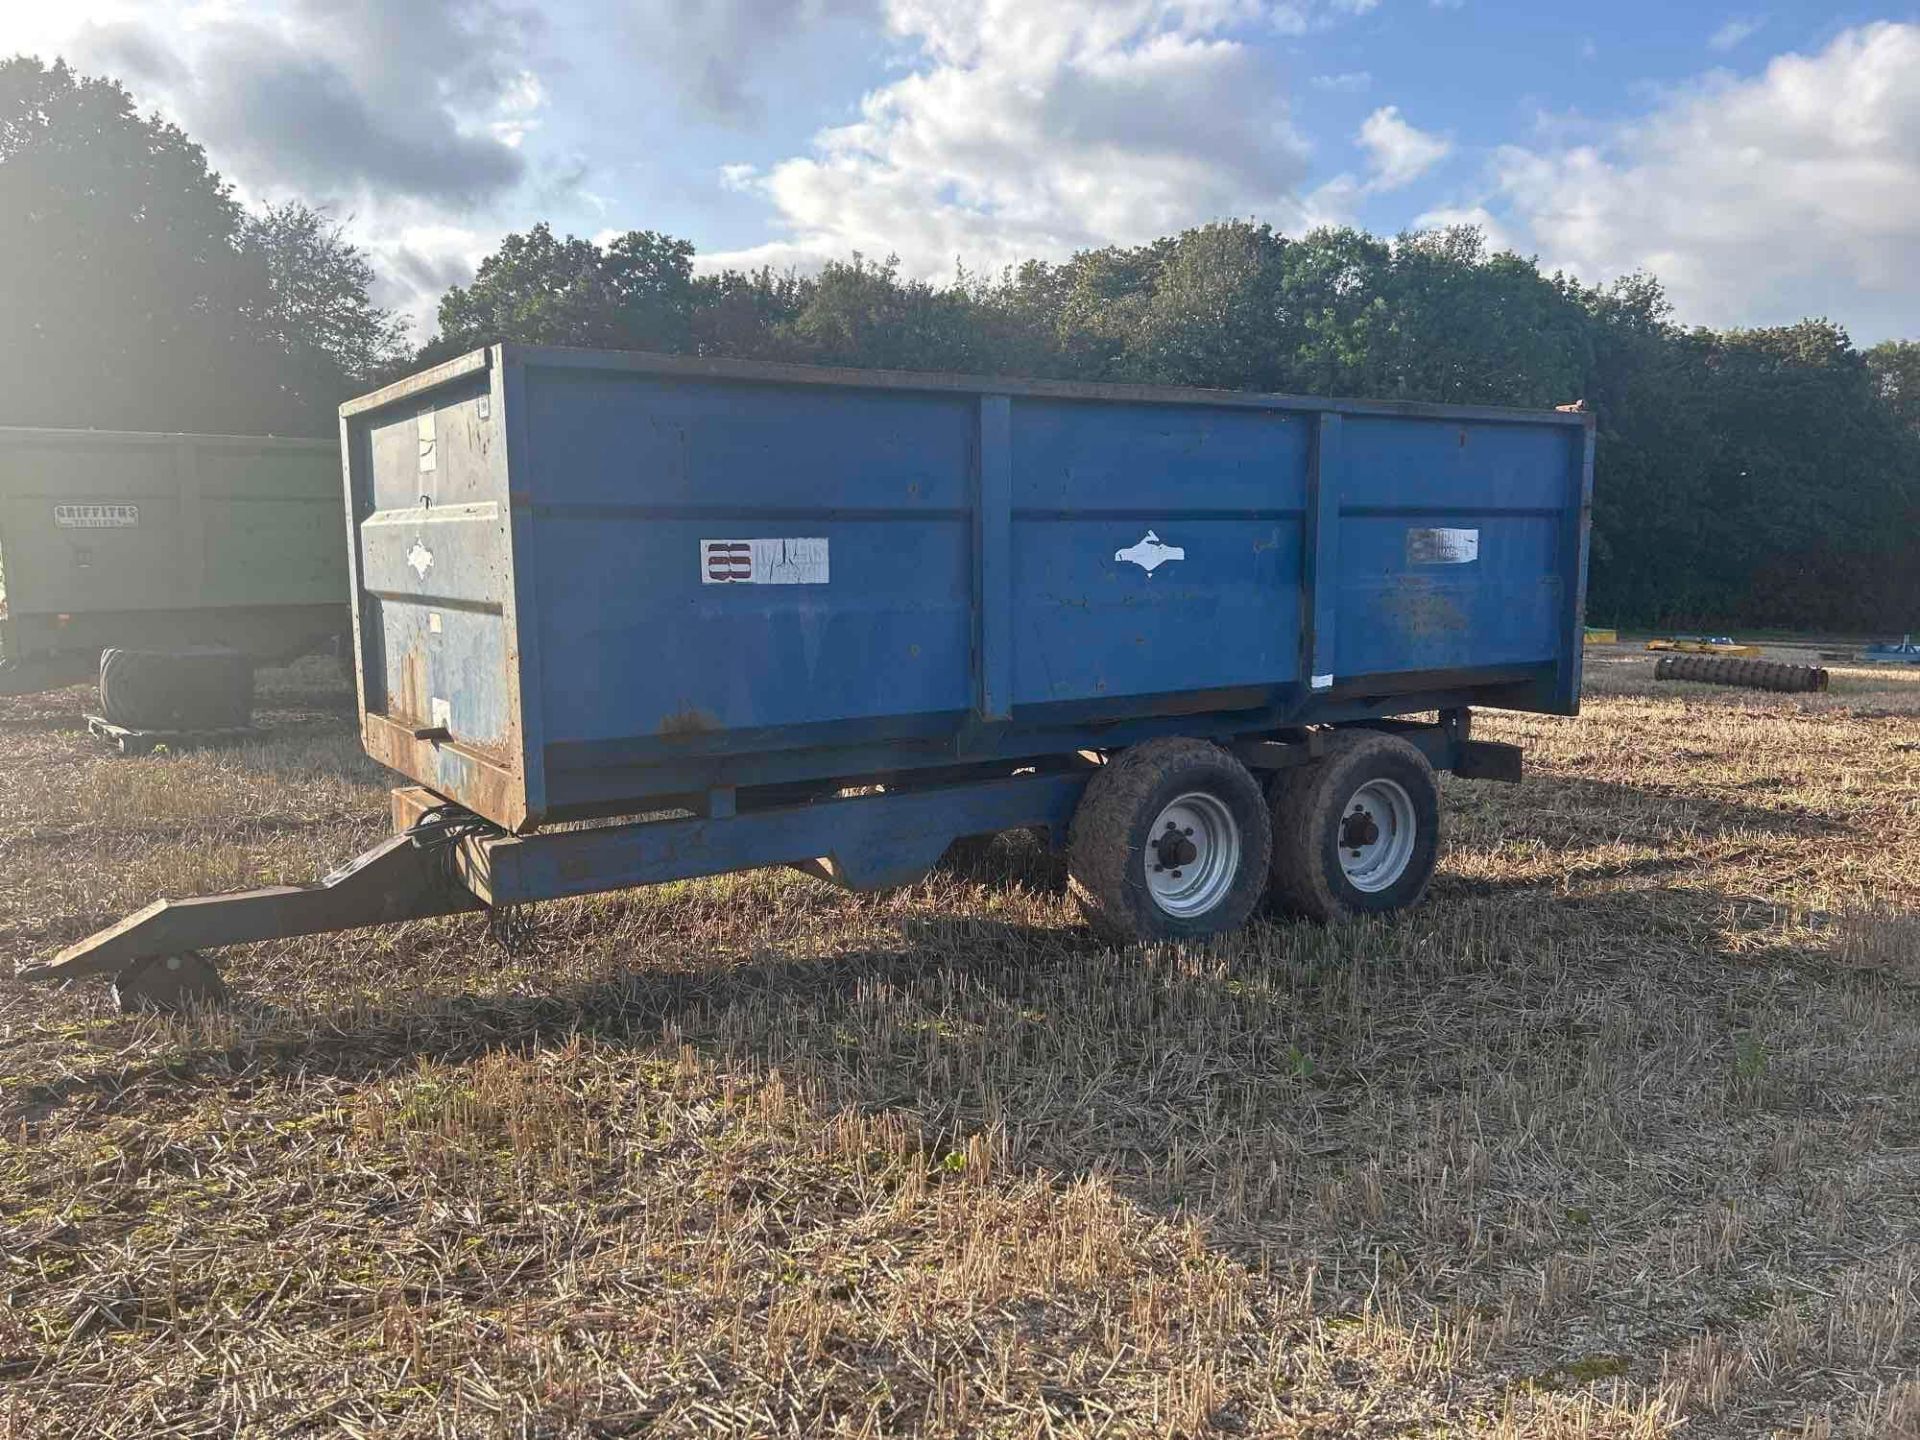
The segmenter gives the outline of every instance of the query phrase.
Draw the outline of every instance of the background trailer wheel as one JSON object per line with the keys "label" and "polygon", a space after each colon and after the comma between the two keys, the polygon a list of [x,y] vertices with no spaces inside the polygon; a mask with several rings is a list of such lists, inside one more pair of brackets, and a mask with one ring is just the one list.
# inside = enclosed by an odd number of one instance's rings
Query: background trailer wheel
{"label": "background trailer wheel", "polygon": [[1417,747],[1398,736],[1367,730],[1345,730],[1327,737],[1325,757],[1311,764],[1277,772],[1271,784],[1272,823],[1271,902],[1280,911],[1325,923],[1357,914],[1391,912],[1414,904],[1426,890],[1437,861],[1440,828],[1438,787],[1432,767]]}
{"label": "background trailer wheel", "polygon": [[1258,784],[1244,765],[1218,746],[1199,740],[1174,738],[1149,741],[1124,751],[1090,780],[1069,827],[1070,887],[1089,923],[1104,938],[1117,944],[1202,937],[1236,929],[1252,915],[1264,886],[1271,841],[1269,815]]}

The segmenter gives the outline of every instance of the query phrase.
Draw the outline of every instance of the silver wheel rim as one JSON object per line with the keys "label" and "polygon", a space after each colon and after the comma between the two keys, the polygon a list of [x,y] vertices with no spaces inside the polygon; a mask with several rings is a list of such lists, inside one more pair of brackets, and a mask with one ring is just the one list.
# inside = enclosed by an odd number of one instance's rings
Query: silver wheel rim
{"label": "silver wheel rim", "polygon": [[1391,887],[1405,875],[1413,857],[1418,824],[1412,799],[1400,783],[1380,777],[1363,784],[1347,800],[1340,819],[1337,840],[1340,865],[1347,882],[1362,893],[1376,893]]}
{"label": "silver wheel rim", "polygon": [[1200,917],[1217,907],[1231,890],[1241,866],[1242,841],[1239,827],[1226,804],[1210,793],[1190,792],[1173,799],[1156,817],[1147,836],[1144,859],[1148,891],[1157,907],[1172,918]]}

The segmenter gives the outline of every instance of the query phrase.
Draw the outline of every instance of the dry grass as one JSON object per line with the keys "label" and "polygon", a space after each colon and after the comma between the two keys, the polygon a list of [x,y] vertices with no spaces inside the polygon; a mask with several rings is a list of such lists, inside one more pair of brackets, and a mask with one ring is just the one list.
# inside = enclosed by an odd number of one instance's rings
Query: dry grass
{"label": "dry grass", "polygon": [[[769,872],[547,907],[536,952],[510,958],[461,921],[260,947],[230,956],[239,1007],[174,1025],[112,1015],[100,987],[0,992],[0,1436],[834,1434],[1875,1438],[1920,1435],[1920,675],[1840,670],[1827,697],[1653,686],[1646,656],[1599,651],[1581,719],[1483,716],[1482,733],[1527,743],[1532,775],[1520,788],[1448,784],[1450,839],[1432,900],[1402,922],[1324,930],[1267,923],[1212,947],[1137,955],[1102,950],[1076,922],[1049,857],[1006,840],[980,866],[875,898]],[[244,751],[117,760],[75,732],[76,693],[0,705],[0,963],[39,954],[158,894],[320,873],[380,833],[384,783],[314,674],[283,682],[280,739]]]}

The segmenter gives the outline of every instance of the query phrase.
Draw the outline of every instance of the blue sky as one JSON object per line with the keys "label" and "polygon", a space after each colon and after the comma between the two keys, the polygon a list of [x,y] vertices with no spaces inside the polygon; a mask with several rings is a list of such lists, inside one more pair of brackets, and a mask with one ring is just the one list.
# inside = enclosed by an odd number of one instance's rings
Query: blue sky
{"label": "blue sky", "polygon": [[66,55],[83,69],[122,76],[141,102],[182,122],[249,202],[295,196],[331,207],[377,260],[385,297],[429,325],[433,300],[507,232],[544,219],[580,235],[657,228],[694,240],[705,262],[812,266],[859,249],[930,277],[1155,235],[1222,216],[1254,216],[1296,233],[1318,223],[1358,223],[1380,232],[1466,220],[1504,244],[1595,281],[1647,267],[1666,280],[1681,320],[1730,326],[1830,314],[1865,342],[1920,329],[1920,27],[1914,10],[1801,3],[1549,5],[1483,0],[658,0],[530,5],[514,0],[106,0],[58,9],[0,0],[0,50]]}

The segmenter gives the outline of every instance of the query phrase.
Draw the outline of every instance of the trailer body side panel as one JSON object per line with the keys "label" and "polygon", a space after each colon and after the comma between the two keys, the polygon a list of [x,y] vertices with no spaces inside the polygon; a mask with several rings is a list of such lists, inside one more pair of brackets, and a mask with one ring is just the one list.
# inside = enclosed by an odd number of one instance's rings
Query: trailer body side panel
{"label": "trailer body side panel", "polygon": [[1042,756],[1173,732],[1226,737],[1475,703],[1568,713],[1576,705],[1590,421],[1582,415],[839,371],[501,346],[344,407],[359,653],[369,749],[387,764],[509,828],[622,812],[723,787],[871,776],[994,757]]}

